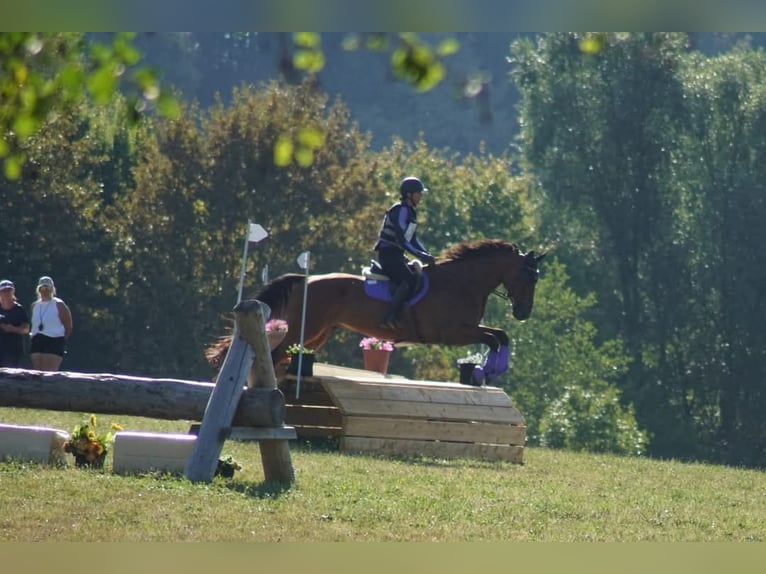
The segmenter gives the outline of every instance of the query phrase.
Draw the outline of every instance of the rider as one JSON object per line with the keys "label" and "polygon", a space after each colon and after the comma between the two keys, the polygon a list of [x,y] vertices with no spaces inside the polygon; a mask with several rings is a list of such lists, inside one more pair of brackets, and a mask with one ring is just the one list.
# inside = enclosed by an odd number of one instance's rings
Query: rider
{"label": "rider", "polygon": [[429,191],[417,177],[406,177],[399,183],[400,201],[392,206],[386,213],[374,249],[383,270],[396,284],[392,297],[391,306],[380,327],[393,329],[397,327],[397,321],[407,298],[414,291],[417,281],[415,273],[408,265],[404,252],[406,250],[426,264],[434,265],[434,258],[420,243],[416,234],[416,209],[424,193]]}

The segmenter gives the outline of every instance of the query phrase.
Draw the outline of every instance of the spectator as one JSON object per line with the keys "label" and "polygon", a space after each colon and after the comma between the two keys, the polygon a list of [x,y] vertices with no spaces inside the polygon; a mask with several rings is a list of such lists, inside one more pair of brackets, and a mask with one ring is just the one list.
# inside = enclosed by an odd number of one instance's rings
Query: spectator
{"label": "spectator", "polygon": [[44,276],[39,279],[37,288],[38,298],[32,305],[32,319],[30,357],[33,369],[47,371],[58,371],[66,351],[66,343],[72,332],[72,318],[70,310],[63,300],[56,296],[56,290],[52,277]]}
{"label": "spectator", "polygon": [[12,367],[17,368],[21,367],[24,353],[24,335],[28,334],[30,330],[29,317],[26,310],[17,300],[15,294],[15,286],[12,281],[5,279],[0,282],[0,367]]}

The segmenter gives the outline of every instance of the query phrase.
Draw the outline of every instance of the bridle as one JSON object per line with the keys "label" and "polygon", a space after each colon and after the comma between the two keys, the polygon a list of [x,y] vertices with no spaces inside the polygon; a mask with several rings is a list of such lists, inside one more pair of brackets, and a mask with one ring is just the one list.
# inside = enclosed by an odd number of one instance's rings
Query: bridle
{"label": "bridle", "polygon": [[[528,275],[528,278],[533,284],[537,282],[539,277],[539,271],[537,265],[538,259],[531,253],[524,257],[526,258],[524,264],[518,273],[524,273]],[[504,294],[499,287],[490,292],[493,294],[506,301],[512,306],[513,300],[510,291],[506,288]]]}

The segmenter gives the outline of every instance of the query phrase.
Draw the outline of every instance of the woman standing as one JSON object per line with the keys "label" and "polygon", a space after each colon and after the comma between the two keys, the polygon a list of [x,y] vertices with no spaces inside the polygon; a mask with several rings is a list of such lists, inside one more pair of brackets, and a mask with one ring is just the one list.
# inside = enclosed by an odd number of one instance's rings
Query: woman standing
{"label": "woman standing", "polygon": [[30,356],[33,369],[45,371],[54,371],[58,370],[65,354],[66,342],[72,331],[72,318],[70,310],[63,300],[55,296],[56,290],[52,277],[44,276],[39,279],[37,288],[38,298],[32,305],[32,322]]}
{"label": "woman standing", "polygon": [[17,300],[15,294],[15,286],[12,281],[5,279],[0,282],[0,367],[10,367],[17,368],[21,367],[24,351],[24,335],[29,334],[29,318],[26,310]]}

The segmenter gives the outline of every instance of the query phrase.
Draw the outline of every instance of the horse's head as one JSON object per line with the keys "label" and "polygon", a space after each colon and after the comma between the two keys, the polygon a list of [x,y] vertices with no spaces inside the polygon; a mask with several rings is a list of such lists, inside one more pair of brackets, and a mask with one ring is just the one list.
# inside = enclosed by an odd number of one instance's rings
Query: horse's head
{"label": "horse's head", "polygon": [[533,250],[522,256],[521,264],[516,268],[516,272],[510,271],[507,278],[503,282],[512,303],[512,312],[514,317],[519,320],[526,320],[531,314],[534,301],[534,294],[539,275],[538,263],[544,258],[547,253],[536,255]]}

